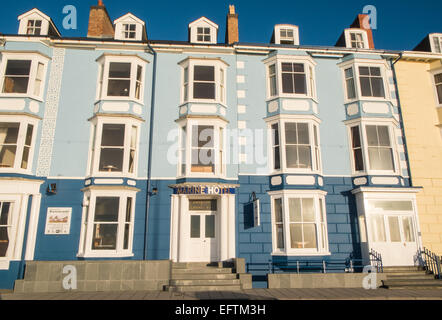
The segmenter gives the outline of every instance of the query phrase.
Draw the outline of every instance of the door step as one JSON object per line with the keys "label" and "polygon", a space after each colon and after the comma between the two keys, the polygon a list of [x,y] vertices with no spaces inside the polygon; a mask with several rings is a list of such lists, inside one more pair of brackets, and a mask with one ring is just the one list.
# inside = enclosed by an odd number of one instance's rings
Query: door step
{"label": "door step", "polygon": [[434,275],[427,273],[423,267],[419,267],[411,266],[409,267],[403,266],[399,267],[384,267],[384,272],[387,277],[383,282],[383,287],[390,289],[442,289],[442,280],[435,279]]}

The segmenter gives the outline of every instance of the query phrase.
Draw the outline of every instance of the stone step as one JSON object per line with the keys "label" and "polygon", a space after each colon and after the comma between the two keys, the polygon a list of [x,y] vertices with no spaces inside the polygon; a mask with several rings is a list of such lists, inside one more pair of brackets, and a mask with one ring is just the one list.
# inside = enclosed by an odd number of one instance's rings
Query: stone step
{"label": "stone step", "polygon": [[166,291],[177,292],[192,292],[211,291],[238,291],[242,290],[240,285],[236,285],[214,286],[200,286],[196,285],[194,286],[168,286],[166,287]]}
{"label": "stone step", "polygon": [[215,262],[211,263],[205,262],[181,262],[179,263],[173,263],[172,266],[173,269],[199,269],[209,267],[223,267],[222,263]]}
{"label": "stone step", "polygon": [[219,279],[208,279],[186,280],[175,280],[175,279],[170,281],[170,285],[173,286],[225,286],[236,285],[240,285],[240,280],[238,279],[229,280]]}
{"label": "stone step", "polygon": [[193,280],[212,279],[229,280],[233,280],[238,278],[238,274],[222,273],[215,273],[217,274],[209,273],[200,274],[184,273],[183,274],[177,273],[179,274],[174,273],[173,275],[173,279],[178,280]]}
{"label": "stone step", "polygon": [[421,274],[420,273],[418,274],[409,274],[405,275],[397,274],[388,274],[387,276],[387,280],[398,280],[405,279],[403,280],[410,279],[414,280],[423,279],[435,279],[434,275],[425,273]]}
{"label": "stone step", "polygon": [[232,268],[223,268],[211,267],[207,267],[205,268],[200,268],[184,269],[177,268],[179,269],[172,268],[172,277],[176,274],[231,274],[232,272]]}
{"label": "stone step", "polygon": [[400,276],[404,277],[413,276],[430,275],[430,274],[425,271],[416,271],[414,272],[391,272],[383,273],[387,275],[387,277],[394,276]]}
{"label": "stone step", "polygon": [[417,287],[421,288],[426,287],[436,289],[442,289],[442,281],[438,280],[416,280],[409,279],[405,280],[389,280],[383,281],[383,286],[389,288],[417,288]]}
{"label": "stone step", "polygon": [[383,267],[383,272],[385,273],[404,272],[408,272],[425,271],[425,269],[423,267],[419,266],[390,266],[386,267]]}

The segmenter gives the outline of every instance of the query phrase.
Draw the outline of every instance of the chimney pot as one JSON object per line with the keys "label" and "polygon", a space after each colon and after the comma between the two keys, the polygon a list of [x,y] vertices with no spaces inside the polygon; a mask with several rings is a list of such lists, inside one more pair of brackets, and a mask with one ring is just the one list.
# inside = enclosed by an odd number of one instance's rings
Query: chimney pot
{"label": "chimney pot", "polygon": [[239,35],[238,18],[238,14],[235,13],[235,6],[233,5],[229,5],[229,11],[227,16],[226,29],[226,37],[225,42],[228,44],[232,44],[236,42],[239,42]]}

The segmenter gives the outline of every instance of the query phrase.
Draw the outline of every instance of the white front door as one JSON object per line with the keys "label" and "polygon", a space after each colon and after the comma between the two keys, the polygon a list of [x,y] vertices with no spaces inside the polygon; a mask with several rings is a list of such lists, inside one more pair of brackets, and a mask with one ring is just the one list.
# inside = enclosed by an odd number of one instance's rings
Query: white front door
{"label": "white front door", "polygon": [[191,262],[210,262],[219,260],[218,239],[219,238],[218,229],[217,200],[189,200],[189,211],[188,213],[190,225],[188,259]]}
{"label": "white front door", "polygon": [[382,261],[384,266],[411,266],[415,265],[418,247],[416,228],[416,220],[413,214],[407,213],[386,212],[382,213],[369,214],[370,224],[370,247],[382,255]]}

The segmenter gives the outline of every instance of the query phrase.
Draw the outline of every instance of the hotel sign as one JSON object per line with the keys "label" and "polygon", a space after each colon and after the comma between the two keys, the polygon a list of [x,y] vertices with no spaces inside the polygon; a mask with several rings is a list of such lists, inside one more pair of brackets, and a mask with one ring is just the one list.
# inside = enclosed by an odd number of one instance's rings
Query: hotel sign
{"label": "hotel sign", "polygon": [[222,186],[205,186],[201,185],[203,186],[192,186],[174,187],[173,190],[173,194],[180,195],[180,194],[185,195],[222,195],[235,194],[236,192],[235,188],[233,188]]}
{"label": "hotel sign", "polygon": [[47,208],[47,216],[45,232],[46,235],[66,235],[70,233],[71,218],[72,212],[72,208]]}

